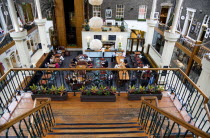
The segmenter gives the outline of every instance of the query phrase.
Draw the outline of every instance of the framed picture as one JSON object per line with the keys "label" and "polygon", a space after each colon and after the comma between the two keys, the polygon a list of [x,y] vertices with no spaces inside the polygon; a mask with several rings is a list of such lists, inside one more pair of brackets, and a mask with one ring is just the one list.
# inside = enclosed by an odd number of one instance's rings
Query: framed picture
{"label": "framed picture", "polygon": [[158,19],[159,17],[159,12],[155,12],[154,15],[154,19]]}
{"label": "framed picture", "polygon": [[97,39],[102,40],[102,36],[100,35],[94,35],[94,39]]}
{"label": "framed picture", "polygon": [[109,35],[108,38],[108,40],[116,40],[116,35]]}
{"label": "framed picture", "polygon": [[105,12],[105,18],[112,18],[112,9],[106,9]]}

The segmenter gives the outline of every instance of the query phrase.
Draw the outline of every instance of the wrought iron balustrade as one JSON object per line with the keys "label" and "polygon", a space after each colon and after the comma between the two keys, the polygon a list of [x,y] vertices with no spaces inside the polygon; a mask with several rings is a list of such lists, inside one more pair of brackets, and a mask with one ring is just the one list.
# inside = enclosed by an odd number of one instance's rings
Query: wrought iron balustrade
{"label": "wrought iron balustrade", "polygon": [[142,103],[139,114],[138,120],[139,124],[141,127],[141,129],[145,130],[146,133],[150,135],[150,137],[157,138],[176,137],[178,138],[183,137],[181,138],[190,137],[200,137],[205,138],[210,137],[210,134],[206,133],[195,127],[172,115],[159,108],[152,105],[146,101],[143,100]]}
{"label": "wrought iron balustrade", "polygon": [[[110,87],[113,86],[117,87],[118,95],[120,95],[120,92],[126,91],[129,89],[129,85],[134,85],[137,87],[144,85],[145,87],[145,82],[142,78],[146,79],[146,84],[154,84],[164,86],[164,89],[171,92],[172,97],[180,102],[181,106],[180,110],[185,110],[190,117],[189,123],[193,124],[200,129],[207,132],[210,132],[209,114],[206,105],[209,100],[208,98],[183,71],[179,69],[167,68],[163,69],[149,68],[108,68],[88,68],[84,69],[70,68],[59,68],[61,69],[53,68],[36,68],[32,69],[12,69],[7,73],[0,79],[1,92],[0,96],[3,101],[0,106],[4,112],[2,113],[9,112],[7,108],[10,104],[16,97],[18,92],[19,93],[27,91],[31,91],[29,87],[34,84],[39,87],[43,86],[50,89],[53,85],[59,87],[62,85],[66,88],[66,91],[71,92],[78,92],[83,85],[86,89],[90,89],[92,85],[93,86],[106,86]],[[75,82],[70,82],[73,77],[78,81]]]}
{"label": "wrought iron balustrade", "polygon": [[44,103],[42,101],[42,104],[19,116],[4,124],[0,126],[0,136],[8,137],[12,136],[13,137],[23,137],[21,138],[28,137],[42,137],[46,136],[47,133],[51,131],[51,128],[55,125],[55,121],[53,113],[51,107],[49,99],[48,101]]}

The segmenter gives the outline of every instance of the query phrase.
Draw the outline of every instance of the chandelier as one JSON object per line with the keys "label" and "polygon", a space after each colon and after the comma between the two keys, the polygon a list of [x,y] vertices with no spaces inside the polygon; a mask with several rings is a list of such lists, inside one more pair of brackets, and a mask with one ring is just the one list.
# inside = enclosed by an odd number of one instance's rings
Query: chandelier
{"label": "chandelier", "polygon": [[93,50],[100,50],[102,47],[102,42],[98,39],[93,39],[90,43],[90,48]]}
{"label": "chandelier", "polygon": [[101,5],[103,2],[103,0],[89,0],[89,3],[92,5]]}
{"label": "chandelier", "polygon": [[92,17],[89,21],[89,26],[92,28],[101,28],[103,24],[103,22],[102,18],[98,17]]}

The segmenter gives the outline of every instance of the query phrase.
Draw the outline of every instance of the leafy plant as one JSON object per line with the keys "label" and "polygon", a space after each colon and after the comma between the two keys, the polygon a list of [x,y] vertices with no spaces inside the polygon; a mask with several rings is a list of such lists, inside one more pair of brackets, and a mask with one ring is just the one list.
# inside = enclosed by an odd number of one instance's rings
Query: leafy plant
{"label": "leafy plant", "polygon": [[60,94],[60,96],[62,96],[66,88],[65,88],[63,84],[58,88],[58,90]]}
{"label": "leafy plant", "polygon": [[117,91],[117,88],[113,86],[111,86],[111,91],[114,95]]}
{"label": "leafy plant", "polygon": [[37,92],[38,89],[38,85],[37,87],[34,83],[31,87],[30,85],[29,87],[34,94]]}
{"label": "leafy plant", "polygon": [[56,94],[60,93],[59,92],[56,86],[52,85],[51,89],[50,89],[52,93]]}
{"label": "leafy plant", "polygon": [[148,85],[147,90],[152,93],[156,92],[155,91],[155,87],[152,85]]}
{"label": "leafy plant", "polygon": [[97,86],[92,86],[90,90],[92,93],[96,93],[98,90]]}
{"label": "leafy plant", "polygon": [[146,93],[146,90],[145,86],[139,86],[138,91],[140,93]]}
{"label": "leafy plant", "polygon": [[161,92],[165,90],[163,86],[157,86],[156,88],[156,92]]}
{"label": "leafy plant", "polygon": [[134,86],[129,85],[129,92],[131,93],[135,93],[136,89],[137,88],[133,85]]}

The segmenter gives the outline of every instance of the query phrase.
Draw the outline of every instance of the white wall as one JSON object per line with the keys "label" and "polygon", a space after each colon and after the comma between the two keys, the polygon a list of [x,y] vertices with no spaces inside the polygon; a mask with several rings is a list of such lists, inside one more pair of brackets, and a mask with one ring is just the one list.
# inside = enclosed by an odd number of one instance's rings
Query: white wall
{"label": "white wall", "polygon": [[118,48],[118,45],[120,41],[119,40],[118,36],[122,36],[122,40],[121,41],[122,45],[122,49],[126,51],[127,42],[127,38],[131,37],[130,36],[130,32],[100,32],[86,31],[82,31],[82,42],[83,52],[84,54],[86,49],[87,51],[87,37],[90,37],[90,41],[94,39],[94,35],[102,35],[102,41],[104,38],[107,42],[108,40],[108,35],[116,35],[115,48]]}
{"label": "white wall", "polygon": [[52,27],[53,27],[53,22],[49,20],[47,20],[45,25],[45,29],[47,34],[47,41],[50,46],[51,44],[49,32],[49,28]]}
{"label": "white wall", "polygon": [[150,45],[149,54],[151,57],[160,68],[161,66],[161,62],[162,64],[161,60],[161,56],[152,45],[151,47]]}

